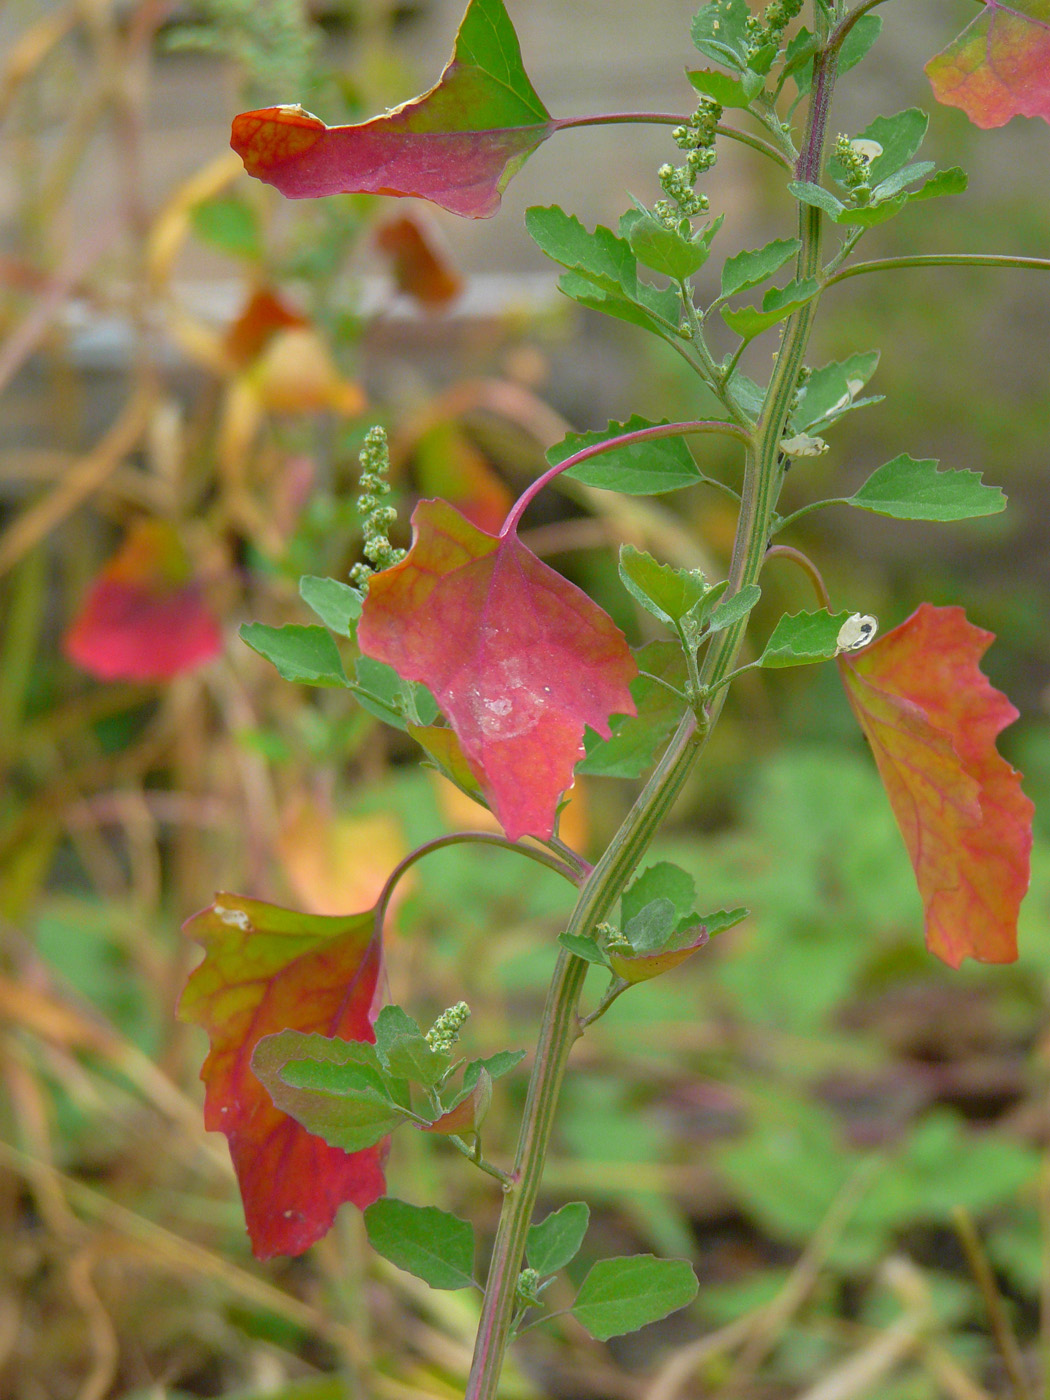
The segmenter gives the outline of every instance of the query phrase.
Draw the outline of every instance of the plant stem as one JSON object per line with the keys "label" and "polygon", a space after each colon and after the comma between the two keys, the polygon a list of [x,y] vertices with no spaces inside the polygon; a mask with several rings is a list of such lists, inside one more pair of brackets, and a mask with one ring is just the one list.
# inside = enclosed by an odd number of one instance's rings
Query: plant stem
{"label": "plant stem", "polygon": [[907,268],[938,266],[965,266],[1036,269],[1050,272],[1050,259],[1010,255],[986,254],[930,254],[883,258],[858,263],[837,272],[825,280],[824,286],[828,287],[852,277],[868,273]]}
{"label": "plant stem", "polygon": [[[582,1032],[577,1008],[589,964],[564,950],[559,955],[545,1005],[513,1169],[496,1236],[465,1400],[496,1400],[502,1363],[514,1316],[517,1280],[571,1045]],[[779,444],[792,403],[816,308],[816,297],[789,318],[753,440],[749,440],[740,510],[729,575],[728,597],[759,577],[783,474]],[[725,698],[723,686],[699,716],[688,711],[642,792],[582,888],[566,932],[588,936],[607,915],[669,811],[704,746]],[[828,111],[835,76],[837,48],[832,42],[816,57],[812,95],[801,152],[796,168],[797,178],[819,181]],[[705,655],[701,681],[715,686],[731,669],[748,624],[746,617],[721,633]],[[800,205],[799,278],[815,276],[820,264],[821,211]],[[504,529],[520,514],[520,501]]]}
{"label": "plant stem", "polygon": [[718,420],[696,420],[657,425],[631,431],[586,447],[552,466],[529,485],[515,503],[501,527],[500,538],[504,538],[515,531],[528,504],[558,475],[591,458],[621,447],[668,437],[695,434],[719,434],[731,436],[745,442],[750,441],[747,431],[741,426]]}
{"label": "plant stem", "polygon": [[[589,126],[634,123],[660,124],[677,126],[687,124],[689,116],[655,112],[617,113],[555,119],[552,123],[554,130],[560,130]],[[790,169],[790,163],[776,147],[758,137],[720,123],[716,128],[717,134],[749,146],[767,156],[786,169]]]}

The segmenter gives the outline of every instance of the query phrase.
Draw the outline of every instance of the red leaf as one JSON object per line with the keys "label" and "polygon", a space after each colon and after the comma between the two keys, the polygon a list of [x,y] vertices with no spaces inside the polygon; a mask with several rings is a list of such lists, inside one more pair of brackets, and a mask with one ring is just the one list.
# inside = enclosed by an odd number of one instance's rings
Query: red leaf
{"label": "red leaf", "polygon": [[438,83],[424,94],[366,123],[331,128],[298,106],[280,106],[242,114],[234,120],[231,141],[250,174],[272,184],[289,198],[308,198],[343,192],[362,192],[427,198],[455,214],[476,218],[491,217],[499,207],[502,192],[518,167],[556,128],[524,72],[517,39],[501,0],[472,0],[457,35],[454,52]]}
{"label": "red leaf", "polygon": [[163,681],[207,662],[221,651],[223,643],[219,627],[204,605],[199,586],[189,575],[190,566],[174,529],[164,521],[143,519],[132,525],[119,551],[112,557],[91,586],[78,614],[63,639],[63,650],[70,659],[85,670],[104,680]]}
{"label": "red leaf", "polygon": [[1015,0],[1008,6],[997,0],[986,0],[984,9],[948,47],[928,62],[926,70],[938,101],[961,108],[975,125],[984,129],[1001,126],[1015,116],[1041,117],[1050,122],[1050,0]]}
{"label": "red leaf", "polygon": [[524,547],[513,533],[500,539],[480,531],[444,501],[422,501],[413,513],[413,546],[404,561],[372,578],[356,635],[363,653],[392,665],[404,678],[427,683],[445,712],[495,814],[512,840],[527,834],[547,839],[552,833],[559,796],[571,783],[573,766],[583,754],[581,743],[585,724],[608,738],[610,713],[635,714],[628,683],[636,674],[636,666],[621,632],[598,606]]}
{"label": "red leaf", "polygon": [[406,215],[389,220],[380,226],[375,235],[377,245],[391,260],[395,280],[399,291],[414,298],[427,310],[441,310],[460,295],[464,284],[444,252],[433,228],[422,223],[419,218]]}
{"label": "red leaf", "polygon": [[954,968],[968,955],[985,962],[1009,962],[1017,958],[1016,928],[1019,904],[1028,886],[1033,806],[1020,789],[1020,775],[996,752],[995,737],[1018,716],[1008,699],[991,686],[977,665],[994,636],[969,624],[961,608],[922,605],[910,618],[864,651],[838,658],[848,698],[869,741],[914,868],[924,907],[927,947]]}
{"label": "red leaf", "polygon": [[249,1066],[255,1046],[262,1037],[285,1028],[373,1043],[371,1015],[381,963],[381,941],[373,933],[373,912],[336,917],[303,914],[236,895],[220,894],[214,904],[187,922],[186,931],[206,948],[206,958],[192,974],[181,999],[179,1017],[205,1027],[212,1047],[200,1074],[206,1085],[205,1127],[227,1135],[255,1256],[265,1260],[277,1254],[299,1255],[329,1230],[339,1205],[349,1200],[362,1209],[384,1193],[385,1143],[351,1154],[330,1146],[276,1108]]}

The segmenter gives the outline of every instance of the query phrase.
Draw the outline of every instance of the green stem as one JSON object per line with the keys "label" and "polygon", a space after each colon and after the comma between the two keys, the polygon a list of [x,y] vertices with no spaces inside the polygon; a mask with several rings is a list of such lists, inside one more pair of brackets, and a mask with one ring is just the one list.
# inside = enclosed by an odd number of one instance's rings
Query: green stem
{"label": "green stem", "polygon": [[939,266],[965,266],[1036,269],[1050,272],[1050,259],[1009,255],[987,254],[931,254],[923,255],[892,257],[861,262],[837,272],[826,279],[823,286],[827,287],[858,275],[895,269]]}
{"label": "green stem", "polygon": [[[639,123],[673,125],[685,125],[689,120],[688,116],[655,112],[617,113],[555,119],[553,123],[554,130],[562,130],[590,126],[629,123]],[[790,161],[774,146],[758,137],[720,123],[716,127],[716,133],[750,147],[767,156],[785,169],[791,169]]]}
{"label": "green stem", "polygon": [[[589,964],[564,950],[559,955],[545,1005],[510,1184],[505,1187],[505,1198],[495,1241],[465,1400],[496,1400],[503,1357],[514,1317],[517,1280],[571,1046],[581,1033],[578,1005]],[[590,936],[611,909],[680,792],[703,747],[724,700],[723,686],[700,717],[688,711],[643,791],[581,889],[566,932],[578,936]],[[782,477],[779,444],[794,394],[816,308],[816,297],[786,321],[782,344],[748,457],[730,572],[730,595],[759,577]],[[829,102],[834,83],[837,51],[832,44],[816,58],[812,95],[802,150],[796,169],[798,178],[819,180]],[[701,680],[708,685],[719,683],[731,668],[746,631],[746,617],[720,635],[705,656]],[[798,277],[814,276],[820,267],[820,211],[801,206]]]}

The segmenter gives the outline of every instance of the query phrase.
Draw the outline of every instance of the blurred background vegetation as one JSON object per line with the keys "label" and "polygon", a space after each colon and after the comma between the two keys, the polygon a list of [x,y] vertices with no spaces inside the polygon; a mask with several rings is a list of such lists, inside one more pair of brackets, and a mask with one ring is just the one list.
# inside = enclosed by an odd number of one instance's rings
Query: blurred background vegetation
{"label": "blurred background vegetation", "polygon": [[[102,1400],[106,1397],[453,1397],[463,1391],[478,1300],[429,1291],[369,1254],[354,1210],[303,1260],[253,1262],[224,1143],[201,1126],[202,1037],[172,1015],[194,952],[178,926],[222,887],[330,913],[364,908],[403,850],[471,817],[419,766],[407,741],[338,695],[286,685],[235,637],[241,620],[305,621],[300,573],[346,575],[360,544],[352,502],[361,437],[373,421],[388,425],[403,521],[418,494],[442,494],[491,525],[566,428],[591,429],[630,414],[696,416],[696,389],[663,346],[563,301],[520,225],[527,204],[559,200],[588,223],[615,223],[628,191],[651,202],[659,163],[675,155],[664,128],[613,128],[562,135],[534,156],[491,223],[467,225],[403,203],[352,197],[292,205],[244,176],[227,145],[229,119],[242,108],[298,100],[331,123],[367,117],[434,82],[460,17],[456,0],[197,0],[8,0],[0,20],[0,833],[0,1392],[14,1400]],[[1046,472],[1050,287],[1035,274],[926,270],[844,283],[825,299],[813,362],[880,347],[879,403],[836,428],[828,456],[797,470],[791,499],[842,493],[898,451],[981,470],[1013,498],[1008,515],[935,531],[832,510],[806,521],[802,543],[824,567],[835,601],[897,623],[921,600],[964,603],[972,620],[1000,634],[986,669],[1023,711],[1003,742],[1041,812],[1019,964],[951,973],[925,955],[911,873],[873,770],[829,668],[740,684],[706,763],[657,848],[693,873],[708,907],[748,903],[754,916],[677,973],[624,997],[575,1052],[544,1208],[581,1196],[599,1207],[579,1267],[604,1252],[665,1251],[693,1258],[702,1284],[693,1309],[604,1349],[565,1319],[523,1341],[501,1393],[516,1397],[977,1399],[1034,1394],[1050,1348],[1047,1002],[1050,895]],[[529,1043],[567,906],[552,876],[458,847],[421,866],[391,930],[390,992],[423,1022],[462,996],[475,1008],[464,1043],[473,1055]],[[553,112],[690,108],[690,4],[512,4],[529,73]],[[868,236],[865,255],[932,249],[1048,254],[1047,129],[1035,122],[977,134],[956,111],[933,111],[928,154],[972,171],[968,195],[929,204]],[[637,641],[649,634],[616,582],[613,545],[626,538],[676,563],[722,569],[734,524],[720,499],[697,491],[646,501],[554,493],[530,518],[529,543],[596,596]],[[107,573],[224,641],[218,655],[154,680],[134,658],[116,675],[88,621],[100,569]],[[837,131],[928,99],[920,65],[969,15],[887,9],[886,40],[852,76],[832,119]],[[707,184],[724,254],[791,233],[789,202],[750,151],[727,147]],[[497,1194],[431,1138],[402,1132],[389,1162],[391,1192],[495,1224]],[[597,852],[631,799],[630,783],[581,782],[569,837]],[[510,1151],[523,1081],[503,1080],[486,1129],[489,1156]],[[811,600],[791,571],[773,568],[758,625]],[[773,342],[762,339],[745,368],[762,378]],[[739,471],[730,449],[706,470]]]}

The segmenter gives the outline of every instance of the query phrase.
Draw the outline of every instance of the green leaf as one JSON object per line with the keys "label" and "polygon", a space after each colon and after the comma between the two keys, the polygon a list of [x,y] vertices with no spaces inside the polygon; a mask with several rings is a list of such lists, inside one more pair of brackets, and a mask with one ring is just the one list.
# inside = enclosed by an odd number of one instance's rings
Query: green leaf
{"label": "green leaf", "polygon": [[730,910],[721,910],[703,915],[698,918],[697,922],[705,927],[710,939],[737,925],[750,915],[750,910],[743,907],[737,907]]}
{"label": "green leaf", "polygon": [[961,167],[952,167],[947,169],[938,171],[922,184],[919,189],[908,193],[907,198],[908,203],[965,192],[968,184],[968,176]]}
{"label": "green leaf", "polygon": [[781,617],[773,631],[757,664],[766,667],[778,668],[810,663],[836,656],[838,649],[837,635],[851,614],[847,611],[832,615],[826,609],[811,613],[805,612]]}
{"label": "green leaf", "polygon": [[750,45],[748,28],[751,12],[745,0],[712,0],[700,9],[693,19],[691,27],[692,40],[697,49],[710,59],[743,73],[748,67]]}
{"label": "green leaf", "polygon": [[391,1074],[426,1088],[436,1087],[450,1067],[451,1059],[448,1055],[435,1053],[427,1042],[418,1024],[398,1005],[386,1005],[380,1012],[374,1026],[377,1053]]}
{"label": "green leaf", "polygon": [[801,246],[800,240],[794,239],[774,240],[758,250],[744,251],[726,260],[721,273],[721,296],[731,297],[766,280],[796,254]]}
{"label": "green leaf", "polygon": [[712,241],[723,221],[721,216],[710,225],[693,234],[688,220],[683,219],[677,229],[670,229],[649,212],[636,209],[628,212],[621,220],[621,233],[627,236],[631,248],[639,263],[652,270],[676,280],[684,281],[693,275],[708,259]]}
{"label": "green leaf", "polygon": [[677,327],[681,308],[678,293],[674,288],[659,289],[645,282],[638,282],[636,290],[637,301],[626,296],[603,291],[575,273],[567,272],[559,280],[559,290],[582,306],[610,315],[665,338],[674,333],[671,328]]}
{"label": "green leaf", "polygon": [[418,1207],[392,1197],[385,1197],[376,1201],[364,1211],[364,1221],[369,1241],[377,1252],[400,1268],[422,1279],[432,1288],[444,1290],[476,1286],[473,1274],[475,1247],[473,1229],[469,1223],[434,1207]]}
{"label": "green leaf", "polygon": [[732,625],[752,610],[761,597],[761,587],[756,584],[749,584],[715,607],[707,620],[707,626],[710,632],[717,632]]}
{"label": "green leaf", "polygon": [[548,207],[534,206],[526,210],[525,222],[528,233],[546,255],[564,267],[582,276],[605,292],[625,294],[632,299],[637,286],[637,264],[629,243],[604,226],[598,225],[592,234],[577,219],[554,204]]}
{"label": "green leaf", "polygon": [[194,206],[190,215],[191,226],[197,237],[226,255],[256,261],[262,259],[263,243],[258,216],[253,206],[234,196],[225,196],[207,200]]}
{"label": "green leaf", "polygon": [[876,470],[853,496],[847,498],[848,504],[894,518],[945,522],[996,514],[1005,509],[1007,501],[1000,489],[984,484],[980,473],[972,470],[939,471],[935,459],[916,460],[903,453]]}
{"label": "green leaf", "polygon": [[329,629],[341,636],[348,637],[353,636],[353,625],[360,616],[364,597],[356,588],[332,578],[313,576],[303,576],[300,580],[300,596]]}
{"label": "green leaf", "polygon": [[327,687],[345,687],[348,683],[339,652],[331,635],[326,629],[318,626],[286,625],[276,628],[254,622],[240,625],[239,635],[248,646],[273,664],[284,679],[294,682]]}
{"label": "green leaf", "polygon": [[602,1341],[632,1331],[664,1317],[690,1303],[696,1295],[698,1284],[691,1265],[685,1260],[658,1259],[651,1254],[598,1261],[584,1279],[571,1311],[577,1319],[592,1336]]}
{"label": "green leaf", "polygon": [[653,642],[635,654],[642,673],[629,684],[637,709],[637,715],[613,718],[611,738],[603,740],[592,728],[585,731],[586,758],[576,765],[577,772],[609,777],[634,778],[641,776],[654,762],[656,749],[666,741],[675,730],[685,707],[685,699],[651,677],[658,676],[679,690],[685,684],[685,662],[680,646],[670,642]]}
{"label": "green leaf", "polygon": [[[882,27],[882,17],[866,13],[855,23],[840,48],[837,72],[839,77],[859,63],[866,55],[879,37]],[[800,96],[809,92],[812,85],[813,62],[809,61],[793,75]]]}
{"label": "green leaf", "polygon": [[564,1267],[578,1254],[589,1224],[589,1208],[584,1202],[569,1203],[528,1229],[526,1244],[526,1253],[529,1265],[542,1276],[550,1276]]}
{"label": "green leaf", "polygon": [[[593,487],[641,495],[659,494],[697,484],[703,477],[682,437],[670,437],[634,443],[608,451],[567,470],[565,476]],[[549,464],[555,465],[582,449],[624,434],[658,425],[634,414],[625,424],[610,422],[606,429],[584,433],[571,433],[546,453]]]}
{"label": "green leaf", "polygon": [[745,70],[739,77],[708,69],[687,71],[687,77],[698,92],[713,99],[724,107],[747,110],[752,100],[762,89],[764,85],[760,74]]}
{"label": "green leaf", "polygon": [[260,1038],[256,1045],[251,1062],[252,1070],[266,1088],[275,1106],[331,1145],[353,1153],[375,1144],[405,1121],[408,1104],[408,1086],[385,1075],[373,1045],[287,1030]]}
{"label": "green leaf", "polygon": [[846,211],[846,205],[829,191],[810,181],[790,181],[787,186],[788,191],[801,202],[821,210],[837,221],[840,214]]}
{"label": "green leaf", "polygon": [[627,544],[621,546],[619,558],[619,575],[627,591],[651,614],[669,625],[674,626],[711,591],[703,575],[698,571],[678,569],[660,562],[647,553]]}
{"label": "green leaf", "polygon": [[404,681],[392,667],[372,658],[361,656],[355,663],[356,686],[355,695],[362,707],[386,723],[405,731],[408,723],[417,724],[425,727],[433,724],[440,712],[432,694],[423,684]]}
{"label": "green leaf", "polygon": [[761,311],[751,306],[734,309],[727,307],[720,308],[723,318],[732,330],[748,341],[785,319],[819,292],[820,288],[815,279],[791,280],[784,288],[772,288],[764,294]]}
{"label": "green leaf", "polygon": [[823,428],[853,408],[867,405],[881,401],[881,395],[858,400],[857,396],[874,373],[879,361],[879,351],[857,353],[840,362],[832,362],[812,372],[800,391],[798,402],[789,419],[790,431],[797,433]]}
{"label": "green leaf", "polygon": [[598,943],[592,938],[566,933],[561,933],[558,938],[559,944],[578,957],[591,964],[603,966],[607,965],[604,953]]}
{"label": "green leaf", "polygon": [[659,897],[644,905],[631,919],[627,920],[623,931],[633,951],[640,954],[654,952],[663,948],[674,931],[676,908],[670,899]]}
{"label": "green leaf", "polygon": [[476,1083],[482,1071],[486,1072],[491,1079],[495,1080],[510,1071],[525,1058],[525,1051],[507,1051],[494,1052],[491,1056],[470,1061],[465,1067],[463,1073],[463,1084],[465,1089],[470,1090]]}
{"label": "green leaf", "polygon": [[688,873],[670,862],[658,862],[641,873],[623,894],[621,903],[622,919],[625,926],[639,916],[652,901],[663,900],[671,904],[679,920],[691,916],[696,897],[695,883]]}
{"label": "green leaf", "polygon": [[928,176],[935,170],[934,162],[926,161],[907,165],[878,184],[872,191],[872,204],[877,205],[895,196],[909,184]]}

